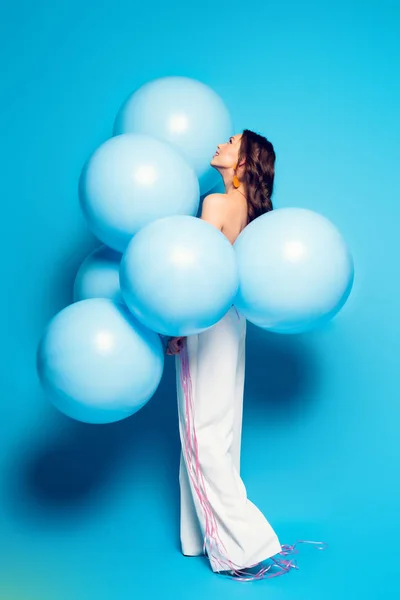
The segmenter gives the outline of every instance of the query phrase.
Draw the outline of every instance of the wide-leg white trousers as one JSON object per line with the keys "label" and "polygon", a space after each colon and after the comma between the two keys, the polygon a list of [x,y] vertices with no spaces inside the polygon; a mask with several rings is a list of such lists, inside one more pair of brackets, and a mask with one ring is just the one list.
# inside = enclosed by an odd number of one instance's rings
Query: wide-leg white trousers
{"label": "wide-leg white trousers", "polygon": [[182,447],[179,475],[181,501],[180,530],[182,552],[186,555],[199,555],[205,553],[208,557],[213,571],[247,568],[281,552],[281,545],[276,534],[262,512],[248,499],[245,486],[240,476],[240,457],[245,369],[245,353],[246,319],[232,306],[224,317],[213,327],[202,333],[187,337],[183,348],[176,358],[177,389],[179,428]]}

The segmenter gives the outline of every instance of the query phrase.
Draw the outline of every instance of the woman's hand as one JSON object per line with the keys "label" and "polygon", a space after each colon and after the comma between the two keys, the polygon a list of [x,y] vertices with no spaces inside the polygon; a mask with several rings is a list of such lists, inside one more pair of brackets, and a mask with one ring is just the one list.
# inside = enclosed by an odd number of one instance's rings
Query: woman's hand
{"label": "woman's hand", "polygon": [[180,336],[182,337],[173,337],[169,339],[167,346],[166,354],[170,355],[174,355],[179,353],[183,346],[184,340],[187,338]]}

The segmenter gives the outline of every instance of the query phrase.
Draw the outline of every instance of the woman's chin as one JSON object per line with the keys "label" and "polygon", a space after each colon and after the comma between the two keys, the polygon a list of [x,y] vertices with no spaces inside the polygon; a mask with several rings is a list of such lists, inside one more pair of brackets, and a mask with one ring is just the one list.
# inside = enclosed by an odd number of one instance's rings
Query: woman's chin
{"label": "woman's chin", "polygon": [[218,161],[213,157],[210,162],[210,166],[216,169],[218,169]]}

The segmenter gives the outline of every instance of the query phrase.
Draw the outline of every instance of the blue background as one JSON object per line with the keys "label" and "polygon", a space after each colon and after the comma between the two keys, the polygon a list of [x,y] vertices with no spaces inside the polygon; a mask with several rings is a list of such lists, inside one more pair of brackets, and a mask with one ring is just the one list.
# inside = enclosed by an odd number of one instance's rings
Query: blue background
{"label": "blue background", "polygon": [[[10,600],[126,600],[159,593],[164,598],[243,597],[278,599],[370,599],[393,596],[399,557],[399,425],[398,360],[400,350],[398,313],[399,267],[399,45],[400,13],[397,1],[271,2],[266,0],[186,3],[74,0],[67,2],[40,0],[11,3],[2,3],[0,22],[1,121],[1,383],[0,426],[0,598]],[[275,206],[303,206],[323,213],[339,227],[352,249],[357,269],[353,293],[341,313],[323,330],[285,338],[248,326],[248,355],[241,472],[250,497],[267,516],[285,544],[299,539],[325,540],[331,545],[324,553],[307,546],[300,547],[299,571],[276,579],[243,584],[213,575],[205,558],[186,558],[180,553],[178,475],[179,452],[173,359],[169,358],[158,394],[138,413],[122,423],[95,427],[74,422],[53,410],[41,392],[35,370],[36,344],[48,319],[72,301],[72,281],[81,262],[97,243],[87,229],[78,204],[77,187],[80,171],[88,156],[111,135],[114,118],[122,102],[138,85],[164,75],[184,75],[204,81],[223,97],[232,115],[237,133],[248,126],[270,137],[277,152]]]}

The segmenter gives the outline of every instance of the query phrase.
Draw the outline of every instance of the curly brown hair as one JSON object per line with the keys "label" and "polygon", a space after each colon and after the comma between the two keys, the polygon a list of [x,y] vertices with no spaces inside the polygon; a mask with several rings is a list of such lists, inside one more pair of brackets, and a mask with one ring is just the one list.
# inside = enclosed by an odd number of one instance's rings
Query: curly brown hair
{"label": "curly brown hair", "polygon": [[245,128],[242,133],[238,159],[238,165],[244,157],[245,161],[244,172],[242,179],[246,189],[246,194],[248,206],[248,224],[257,217],[274,209],[271,199],[273,191],[276,155],[272,143],[265,137],[255,132]]}

